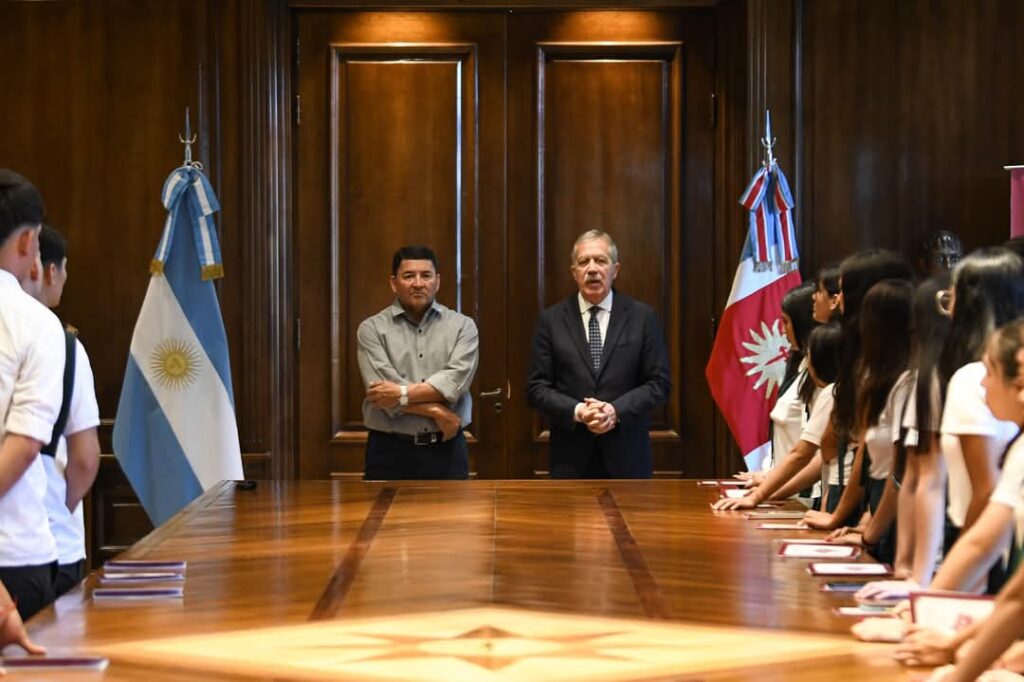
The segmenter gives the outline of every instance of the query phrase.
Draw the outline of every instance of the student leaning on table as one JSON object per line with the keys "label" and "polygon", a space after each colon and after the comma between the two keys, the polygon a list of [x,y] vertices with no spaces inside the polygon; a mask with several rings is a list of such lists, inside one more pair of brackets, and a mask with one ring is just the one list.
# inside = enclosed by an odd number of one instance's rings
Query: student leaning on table
{"label": "student leaning on table", "polygon": [[829,419],[832,409],[832,383],[838,370],[838,357],[841,335],[838,323],[829,323],[815,328],[809,336],[807,346],[808,372],[805,381],[813,382],[815,389],[807,398],[800,438],[778,465],[768,472],[762,483],[742,498],[736,499],[723,498],[712,505],[715,511],[750,509],[769,499],[790,494],[796,490],[787,490],[789,484],[819,452],[834,449],[835,443],[830,434]]}
{"label": "student leaning on table", "polygon": [[[1003,458],[1001,475],[988,503],[976,522],[958,541],[937,575],[932,587],[936,589],[959,589],[976,582],[987,573],[993,562],[1001,560],[1005,543],[1011,543],[1010,562],[1019,564],[1021,552],[1021,533],[1024,529],[1024,439],[1018,435],[1011,443]],[[984,360],[986,373],[983,383],[986,403],[996,419],[1013,422],[1018,428],[1024,425],[1024,378],[1020,375],[1024,356],[1024,320],[1016,320],[997,331],[987,345]],[[977,628],[963,630],[953,635],[935,631],[923,626],[911,626],[905,641],[897,651],[898,658],[912,664],[919,662],[940,663],[952,660],[954,653],[973,637],[980,637],[991,627],[987,623]],[[1004,611],[1016,613],[1016,607],[1012,604],[1014,591],[1021,589],[1021,573],[1018,569],[1010,587],[1001,594],[999,604]],[[982,640],[990,653],[995,644],[1003,641],[997,634],[985,634]],[[1008,647],[1015,637],[1011,637],[1002,648],[994,652],[988,663]],[[1005,614],[996,620],[1003,624]],[[973,647],[962,647],[965,652]]]}

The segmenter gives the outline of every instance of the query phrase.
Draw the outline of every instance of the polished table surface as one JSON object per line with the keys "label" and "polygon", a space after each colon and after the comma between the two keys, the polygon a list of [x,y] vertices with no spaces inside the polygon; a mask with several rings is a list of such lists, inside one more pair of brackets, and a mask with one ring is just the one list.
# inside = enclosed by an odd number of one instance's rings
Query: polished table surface
{"label": "polished table surface", "polygon": [[[764,531],[738,513],[712,513],[708,506],[719,494],[692,481],[506,481],[369,483],[334,481],[259,482],[251,491],[223,482],[133,547],[123,558],[188,560],[184,600],[127,604],[95,603],[91,598],[95,575],[28,624],[33,637],[56,654],[107,652],[107,647],[149,639],[309,623],[494,606],[581,615],[747,627],[809,638],[835,632],[837,654],[811,660],[771,662],[699,674],[699,679],[771,679],[814,680],[841,675],[849,679],[904,680],[921,675],[899,669],[884,646],[853,643],[847,632],[851,621],[833,614],[833,607],[850,603],[849,597],[820,592],[820,581],[806,573],[807,561],[777,557],[780,538],[817,536],[811,531]],[[160,680],[196,679],[196,675],[166,666],[141,664],[114,656],[106,673],[62,673],[59,679]],[[244,679],[222,673],[202,675],[204,679]]]}

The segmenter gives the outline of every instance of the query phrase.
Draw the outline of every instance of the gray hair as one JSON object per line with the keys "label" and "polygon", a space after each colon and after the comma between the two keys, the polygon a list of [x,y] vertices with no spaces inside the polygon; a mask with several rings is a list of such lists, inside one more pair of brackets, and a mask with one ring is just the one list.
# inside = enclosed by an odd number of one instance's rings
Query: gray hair
{"label": "gray hair", "polygon": [[576,259],[577,246],[582,242],[597,239],[602,239],[606,240],[609,246],[609,253],[612,263],[618,263],[618,250],[616,245],[611,236],[605,231],[598,229],[590,229],[578,236],[573,245],[571,259],[571,263],[575,265]]}

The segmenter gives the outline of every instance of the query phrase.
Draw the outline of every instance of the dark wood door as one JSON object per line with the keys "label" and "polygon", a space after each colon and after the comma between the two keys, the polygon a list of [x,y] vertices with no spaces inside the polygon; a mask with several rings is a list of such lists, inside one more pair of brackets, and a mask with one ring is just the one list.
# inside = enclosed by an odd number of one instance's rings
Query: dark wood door
{"label": "dark wood door", "polygon": [[364,391],[356,361],[356,328],[362,320],[389,305],[393,298],[388,283],[392,253],[403,244],[428,244],[438,253],[441,282],[438,301],[476,319],[480,333],[480,365],[473,385],[474,415],[468,430],[472,471],[483,477],[500,477],[504,474],[505,422],[501,410],[506,391],[505,202],[504,17],[501,13],[299,12],[298,19],[299,52],[298,87],[301,111],[297,134],[296,264],[301,332],[298,393],[300,477],[362,474],[365,439],[361,410]]}
{"label": "dark wood door", "polygon": [[714,23],[710,9],[675,12],[592,12],[512,14],[509,19],[509,229],[510,294],[517,303],[510,308],[509,344],[522,352],[509,355],[514,398],[510,403],[510,477],[532,477],[547,470],[547,431],[542,419],[525,404],[524,385],[533,328],[538,312],[576,290],[569,273],[572,245],[577,235],[590,228],[606,229],[618,243],[622,267],[616,288],[653,306],[664,324],[674,387],[668,404],[654,415],[652,426],[655,475],[676,477],[693,469],[687,461],[712,455],[712,411],[702,372],[710,347],[713,244],[712,211],[713,134],[709,111],[713,87]]}
{"label": "dark wood door", "polygon": [[713,23],[710,9],[664,12],[298,12],[300,124],[297,130],[296,245],[301,339],[298,395],[300,476],[357,475],[363,468],[362,386],[355,360],[355,329],[361,320],[389,304],[389,256],[397,246],[408,242],[433,244],[441,260],[441,302],[477,319],[481,335],[481,363],[473,388],[474,418],[470,428],[471,470],[481,477],[542,477],[548,468],[544,422],[525,403],[525,385],[533,328],[538,312],[574,290],[568,269],[574,236],[593,226],[608,230],[619,244],[623,266],[618,288],[655,306],[665,326],[675,390],[653,421],[657,475],[678,476],[689,469],[686,457],[711,456],[711,405],[701,374],[710,347],[713,147],[709,106],[713,83]]}

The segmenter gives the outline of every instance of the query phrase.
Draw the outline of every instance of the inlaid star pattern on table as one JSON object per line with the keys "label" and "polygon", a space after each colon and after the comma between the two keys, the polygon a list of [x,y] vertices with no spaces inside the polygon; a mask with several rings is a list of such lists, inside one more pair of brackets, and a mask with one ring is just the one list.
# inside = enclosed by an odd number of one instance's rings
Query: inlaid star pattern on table
{"label": "inlaid star pattern on table", "polygon": [[[488,670],[499,670],[529,657],[570,658],[584,657],[628,661],[635,658],[603,652],[598,647],[599,639],[624,634],[620,631],[551,635],[539,638],[514,633],[499,627],[483,625],[452,636],[425,636],[369,634],[357,632],[351,634],[377,639],[390,647],[386,652],[349,660],[350,663],[429,657],[453,657]],[[321,645],[308,648],[318,650],[338,650],[367,649],[365,644]]]}
{"label": "inlaid star pattern on table", "polygon": [[212,679],[215,674],[288,680],[415,680],[419,682],[488,681],[565,682],[586,679],[590,682],[613,682],[660,677],[679,677],[725,670],[746,670],[776,663],[811,660],[865,652],[867,646],[850,638],[676,622],[575,615],[495,607],[465,609],[361,618],[341,618],[266,628],[128,642],[107,646],[98,652],[110,657],[115,671],[119,663],[166,665],[192,674],[195,679]]}

